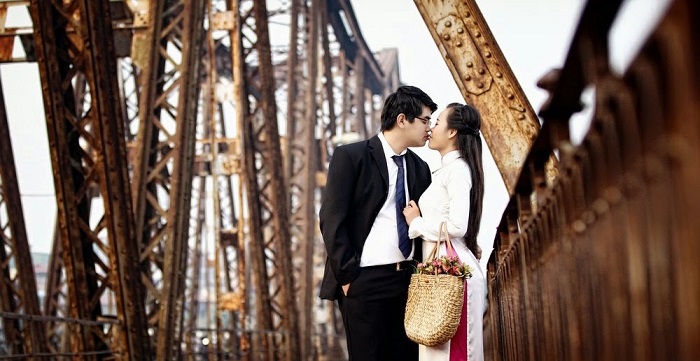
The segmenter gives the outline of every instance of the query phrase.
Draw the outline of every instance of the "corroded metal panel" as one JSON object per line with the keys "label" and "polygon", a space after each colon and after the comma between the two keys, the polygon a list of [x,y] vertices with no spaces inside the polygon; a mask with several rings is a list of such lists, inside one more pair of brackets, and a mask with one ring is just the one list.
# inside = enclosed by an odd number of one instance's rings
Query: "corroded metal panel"
{"label": "corroded metal panel", "polygon": [[474,0],[414,0],[457,85],[466,101],[478,109],[482,117],[482,132],[509,193],[513,195],[515,185],[522,166],[540,127],[537,115],[533,110]]}

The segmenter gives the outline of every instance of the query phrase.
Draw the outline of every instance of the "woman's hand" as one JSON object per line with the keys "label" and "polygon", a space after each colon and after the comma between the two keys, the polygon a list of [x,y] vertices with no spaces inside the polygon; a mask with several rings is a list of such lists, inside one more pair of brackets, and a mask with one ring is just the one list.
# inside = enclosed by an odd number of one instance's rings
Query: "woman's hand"
{"label": "woman's hand", "polygon": [[406,219],[407,224],[410,225],[414,218],[421,216],[420,215],[420,210],[418,206],[415,201],[411,200],[407,206],[403,209],[403,214]]}

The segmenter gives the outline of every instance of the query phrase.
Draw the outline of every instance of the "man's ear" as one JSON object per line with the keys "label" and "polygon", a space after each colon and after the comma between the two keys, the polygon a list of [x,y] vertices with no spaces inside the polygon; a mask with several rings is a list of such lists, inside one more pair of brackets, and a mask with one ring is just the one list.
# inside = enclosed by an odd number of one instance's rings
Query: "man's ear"
{"label": "man's ear", "polygon": [[403,127],[408,120],[405,114],[403,113],[399,113],[396,119],[396,123],[398,127],[399,126]]}

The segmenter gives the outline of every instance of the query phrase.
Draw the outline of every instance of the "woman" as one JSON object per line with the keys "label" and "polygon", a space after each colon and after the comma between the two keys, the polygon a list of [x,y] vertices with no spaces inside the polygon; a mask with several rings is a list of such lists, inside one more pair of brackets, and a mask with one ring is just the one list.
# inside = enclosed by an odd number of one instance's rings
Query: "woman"
{"label": "woman", "polygon": [[[483,361],[483,315],[487,305],[486,300],[487,287],[485,278],[478,263],[481,253],[477,240],[480,224],[484,191],[482,160],[482,147],[479,132],[481,121],[478,111],[471,106],[451,103],[439,116],[430,136],[428,147],[441,153],[441,167],[433,172],[432,183],[420,198],[418,205],[412,200],[403,212],[409,227],[409,237],[414,238],[419,236],[423,238],[423,254],[427,256],[435,246],[439,233],[441,223],[446,222],[449,236],[460,260],[473,268],[473,276],[468,280],[465,295],[465,305],[462,310],[462,317],[457,332],[453,338],[445,344],[435,347],[419,346],[419,359],[425,361],[456,360]],[[443,256],[446,252],[443,244],[439,253]]]}

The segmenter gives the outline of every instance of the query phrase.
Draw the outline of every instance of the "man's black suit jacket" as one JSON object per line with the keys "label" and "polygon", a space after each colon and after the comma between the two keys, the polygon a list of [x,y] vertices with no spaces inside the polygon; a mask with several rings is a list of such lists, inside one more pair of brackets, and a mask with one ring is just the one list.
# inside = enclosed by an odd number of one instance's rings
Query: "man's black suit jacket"
{"label": "man's black suit jacket", "polygon": [[[360,270],[360,259],[364,244],[376,217],[388,196],[389,180],[386,159],[381,142],[377,135],[367,140],[342,146],[335,149],[329,168],[319,216],[321,230],[327,253],[327,258],[320,293],[320,298],[333,300],[339,296],[340,286],[351,282],[358,277]],[[405,156],[409,199],[417,201],[431,182],[431,174],[427,163],[409,149]],[[415,239],[414,258],[421,260],[421,239]]]}

